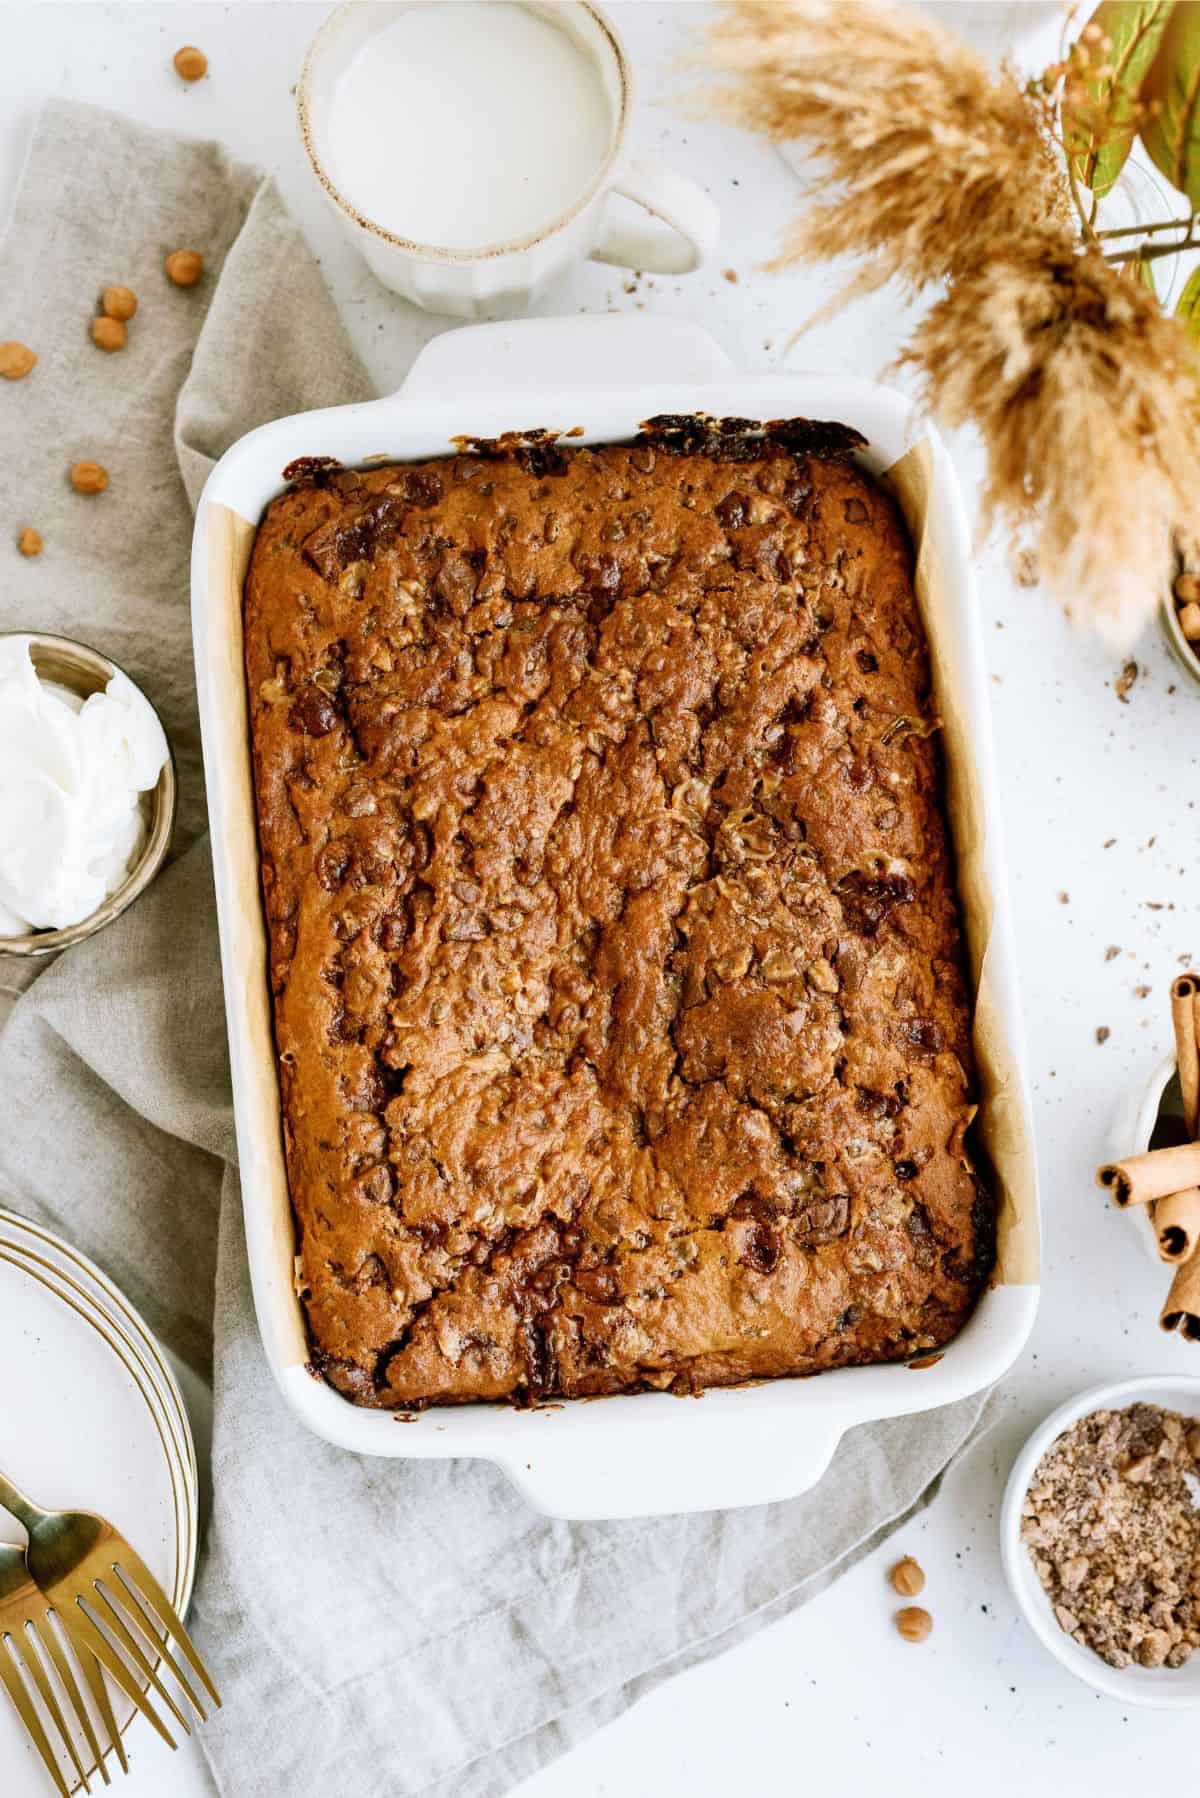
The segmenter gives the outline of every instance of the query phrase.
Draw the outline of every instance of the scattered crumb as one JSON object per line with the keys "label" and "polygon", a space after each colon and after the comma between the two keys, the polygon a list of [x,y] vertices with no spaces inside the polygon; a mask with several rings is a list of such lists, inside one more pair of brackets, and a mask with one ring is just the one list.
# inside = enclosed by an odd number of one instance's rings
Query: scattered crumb
{"label": "scattered crumb", "polygon": [[1118,957],[1121,952],[1119,946],[1111,945],[1106,949],[1104,958],[1106,962],[1110,962]]}
{"label": "scattered crumb", "polygon": [[1152,988],[1150,985],[1138,985],[1134,990],[1136,998],[1143,999],[1150,995]]}
{"label": "scattered crumb", "polygon": [[1120,674],[1114,682],[1115,691],[1119,700],[1124,703],[1128,703],[1128,696],[1139,675],[1139,666],[1136,660],[1131,659],[1125,662]]}
{"label": "scattered crumb", "polygon": [[1018,551],[1013,559],[1013,574],[1018,586],[1025,588],[1034,588],[1039,584],[1040,573],[1034,552],[1028,548],[1023,548]]}
{"label": "scattered crumb", "polygon": [[32,558],[41,554],[43,549],[43,540],[39,531],[33,527],[27,527],[21,529],[17,538],[17,547],[20,554],[25,557]]}
{"label": "scattered crumb", "polygon": [[739,284],[739,277],[737,271],[732,268],[727,268],[722,271],[723,277],[727,282],[733,285]]}
{"label": "scattered crumb", "polygon": [[1111,1032],[1110,1028],[1106,1026],[1096,1027],[1095,1036],[1096,1043],[1102,1045],[1110,1038]]}
{"label": "scattered crumb", "polygon": [[1058,898],[1059,903],[1065,905],[1069,903],[1070,897],[1069,892],[1065,891],[1059,891]]}

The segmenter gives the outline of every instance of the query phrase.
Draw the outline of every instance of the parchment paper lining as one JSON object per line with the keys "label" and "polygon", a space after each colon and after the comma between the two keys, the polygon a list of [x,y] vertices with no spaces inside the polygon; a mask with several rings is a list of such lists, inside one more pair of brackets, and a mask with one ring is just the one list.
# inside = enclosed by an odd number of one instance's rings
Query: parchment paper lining
{"label": "parchment paper lining", "polygon": [[[957,881],[966,923],[969,977],[975,996],[973,1035],[980,1080],[980,1111],[973,1130],[984,1153],[998,1206],[995,1285],[1037,1283],[1039,1262],[1035,1161],[1019,1070],[1008,1037],[988,955],[996,906],[985,858],[985,809],[968,706],[953,677],[946,645],[952,636],[955,599],[925,527],[934,461],[926,438],[886,471],[916,548],[915,588],[928,634],[947,768],[947,806],[956,856]],[[309,1352],[302,1308],[293,1290],[294,1226],[284,1159],[272,1021],[243,657],[242,592],[257,527],[228,506],[207,506],[212,615],[211,640],[217,669],[208,752],[219,761],[228,805],[212,825],[222,833],[237,898],[236,914],[228,920],[232,964],[243,995],[247,1025],[257,1052],[239,1077],[239,1109],[251,1125],[242,1148],[244,1189],[269,1208],[273,1277],[288,1300],[274,1311],[291,1319],[283,1349],[288,1365],[305,1364]]]}

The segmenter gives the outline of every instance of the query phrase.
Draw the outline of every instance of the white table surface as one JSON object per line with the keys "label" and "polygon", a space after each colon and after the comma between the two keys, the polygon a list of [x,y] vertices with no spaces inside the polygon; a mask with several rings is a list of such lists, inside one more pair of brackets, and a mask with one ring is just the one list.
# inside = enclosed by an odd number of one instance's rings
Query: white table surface
{"label": "white table surface", "polygon": [[[1170,1045],[1166,986],[1181,964],[1200,957],[1195,841],[1200,690],[1179,673],[1154,625],[1136,650],[1140,673],[1126,704],[1114,692],[1117,660],[1067,628],[1042,593],[1014,586],[1001,545],[988,546],[979,564],[1030,1048],[1044,1197],[1046,1284],[1036,1336],[1008,1382],[1002,1417],[915,1525],[813,1603],[730,1653],[668,1684],[522,1788],[522,1798],[584,1798],[652,1792],[702,1798],[753,1790],[768,1798],[793,1798],[800,1790],[942,1794],[1057,1793],[1061,1787],[1114,1794],[1167,1780],[1194,1759],[1195,1724],[1182,1715],[1128,1712],[1074,1681],[1045,1655],[1019,1619],[1002,1580],[994,1524],[1003,1479],[1020,1440],[1047,1411],[1079,1387],[1133,1372],[1200,1368],[1200,1354],[1156,1330],[1162,1283],[1123,1220],[1106,1210],[1091,1182],[1115,1104]],[[318,253],[350,330],[381,388],[399,383],[418,345],[446,325],[385,295],[345,244],[310,182],[295,132],[290,91],[323,5],[68,5],[0,6],[0,221],[6,219],[38,103],[60,93],[123,110],[148,122],[212,136],[273,171]],[[788,337],[834,286],[829,270],[778,277],[759,273],[798,199],[796,178],[768,145],[733,132],[682,121],[669,108],[672,57],[705,16],[701,5],[609,4],[628,42],[641,89],[634,137],[705,183],[723,210],[723,236],[714,270],[682,280],[644,281],[627,294],[621,273],[583,265],[542,311],[657,310],[702,321],[744,367],[773,367],[789,356]],[[859,304],[793,347],[792,362],[879,375],[901,340],[906,310],[890,293]],[[137,1735],[129,1798],[193,1798],[213,1791],[195,1747],[173,1758]],[[1026,60],[1054,46],[1054,9],[942,5],[975,35],[1014,44]],[[885,1567],[903,1549],[925,1565],[936,1632],[918,1649],[893,1634]],[[171,53],[191,41],[209,53],[211,78],[185,90],[169,69]],[[955,446],[965,487],[974,493],[980,462],[966,440]],[[0,294],[0,336],[21,335]]]}

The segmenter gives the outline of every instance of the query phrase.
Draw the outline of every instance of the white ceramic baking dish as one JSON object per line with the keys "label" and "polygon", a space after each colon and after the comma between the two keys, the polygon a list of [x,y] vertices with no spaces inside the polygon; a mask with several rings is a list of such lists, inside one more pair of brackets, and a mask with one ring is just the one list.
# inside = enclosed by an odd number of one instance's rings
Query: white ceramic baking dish
{"label": "white ceramic baking dish", "polygon": [[[257,1312],[268,1359],[287,1402],[316,1434],[358,1452],[395,1457],[481,1456],[499,1464],[534,1505],[554,1515],[610,1518],[767,1502],[796,1495],[818,1480],[845,1430],[872,1420],[930,1409],[977,1391],[1004,1374],[1028,1336],[1038,1299],[1037,1201],[1014,959],[1007,918],[986,684],[965,519],[947,453],[902,395],[864,381],[807,374],[739,372],[702,329],[671,320],[598,318],[475,326],[439,336],[422,352],[399,393],[377,401],[277,420],[248,435],[226,454],[209,479],[198,510],[193,553],[193,624],[247,1241]],[[452,437],[542,426],[582,429],[583,441],[626,440],[652,414],[700,412],[766,418],[802,415],[850,422],[868,438],[862,461],[878,473],[891,469],[914,537],[947,746],[958,875],[967,916],[983,1082],[980,1128],[1000,1196],[1000,1255],[994,1280],[955,1342],[923,1364],[858,1368],[680,1399],[654,1392],[521,1410],[486,1406],[432,1409],[409,1422],[351,1405],[309,1371],[303,1315],[293,1288],[293,1229],[284,1168],[269,1004],[242,664],[240,593],[255,526],[294,457],[326,455],[351,464],[449,453]]]}

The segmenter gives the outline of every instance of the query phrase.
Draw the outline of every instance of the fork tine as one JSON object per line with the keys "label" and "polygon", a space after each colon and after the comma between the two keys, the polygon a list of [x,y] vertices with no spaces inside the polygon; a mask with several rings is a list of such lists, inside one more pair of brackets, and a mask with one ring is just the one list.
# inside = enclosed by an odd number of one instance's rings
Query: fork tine
{"label": "fork tine", "polygon": [[36,1710],[24,1684],[12,1646],[10,1637],[0,1635],[0,1678],[6,1686],[19,1717],[38,1751],[61,1797],[70,1798],[57,1756],[52,1752]]}
{"label": "fork tine", "polygon": [[78,1640],[72,1641],[68,1633],[68,1640],[75,1653],[109,1739],[115,1751],[123,1772],[128,1774],[129,1768],[122,1734],[117,1728],[101,1667],[91,1649]]}
{"label": "fork tine", "polygon": [[178,1745],[146,1697],[140,1685],[116,1651],[102,1634],[96,1624],[83,1608],[82,1601],[77,1599],[74,1616],[64,1620],[70,1639],[88,1648],[114,1681],[169,1746],[173,1750]]}
{"label": "fork tine", "polygon": [[45,1652],[35,1619],[27,1619],[25,1625],[26,1644],[23,1659],[42,1699],[64,1743],[77,1776],[85,1791],[90,1795],[91,1788],[76,1746],[73,1732],[64,1716],[45,1665]]}
{"label": "fork tine", "polygon": [[73,1670],[70,1657],[63,1646],[55,1623],[56,1613],[48,1613],[43,1642],[44,1648],[48,1650],[71,1707],[80,1722],[89,1750],[105,1785],[109,1785],[111,1781],[104,1759],[104,1755],[97,1740],[86,1701],[81,1692]]}
{"label": "fork tine", "polygon": [[191,1666],[219,1708],[222,1702],[218,1692],[181,1619],[177,1614],[154,1576],[127,1542],[121,1544],[121,1556],[132,1571],[132,1577],[120,1562],[114,1562],[115,1569],[125,1583],[133,1587],[138,1597],[148,1602],[166,1628],[178,1641]]}
{"label": "fork tine", "polygon": [[137,1587],[133,1585],[118,1566],[113,1569],[119,1577],[118,1584],[123,1590],[116,1595],[122,1599],[122,1615],[135,1623],[155,1655],[160,1656],[175,1678],[184,1694],[201,1721],[207,1721],[208,1713],[203,1703],[193,1690],[193,1686],[171,1652],[167,1641],[159,1635],[155,1620]]}
{"label": "fork tine", "polygon": [[101,1623],[115,1635],[119,1645],[143,1677],[147,1679],[158,1695],[168,1707],[185,1733],[190,1735],[190,1726],[187,1720],[136,1641],[106,1590],[98,1581],[93,1581],[93,1590],[108,1612],[107,1617],[97,1611],[97,1622]]}

